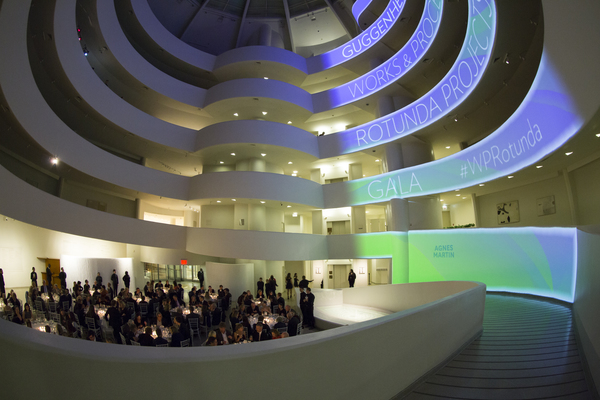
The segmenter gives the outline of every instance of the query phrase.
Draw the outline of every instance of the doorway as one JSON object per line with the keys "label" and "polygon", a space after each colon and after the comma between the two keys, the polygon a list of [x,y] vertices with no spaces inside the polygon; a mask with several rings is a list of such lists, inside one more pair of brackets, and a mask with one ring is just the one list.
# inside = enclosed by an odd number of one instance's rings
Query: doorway
{"label": "doorway", "polygon": [[334,286],[333,288],[337,289],[344,288],[348,288],[349,284],[347,279],[351,265],[333,265],[333,280]]}

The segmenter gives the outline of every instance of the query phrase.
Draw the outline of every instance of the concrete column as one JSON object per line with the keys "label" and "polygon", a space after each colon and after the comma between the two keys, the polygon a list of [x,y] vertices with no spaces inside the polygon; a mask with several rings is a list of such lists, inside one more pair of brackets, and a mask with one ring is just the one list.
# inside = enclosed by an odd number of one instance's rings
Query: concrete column
{"label": "concrete column", "polygon": [[194,211],[190,210],[184,210],[184,226],[189,227],[198,227],[198,215],[199,214]]}
{"label": "concrete column", "polygon": [[311,181],[321,184],[323,183],[321,169],[319,168],[315,168],[317,169],[311,169],[311,173],[310,177]]}
{"label": "concrete column", "polygon": [[366,224],[366,206],[351,206],[352,230],[353,234],[363,233],[367,233]]}
{"label": "concrete column", "polygon": [[474,215],[475,227],[479,227],[481,226],[480,221],[479,209],[477,201],[476,193],[472,193],[471,196],[471,201]]}
{"label": "concrete column", "polygon": [[265,231],[266,229],[266,207],[262,205],[248,204],[248,230]]}
{"label": "concrete column", "polygon": [[266,24],[264,24],[260,26],[259,35],[259,45],[264,46],[271,46],[272,30],[270,26]]}
{"label": "concrete column", "polygon": [[384,173],[404,168],[404,164],[403,149],[401,144],[397,143],[390,143],[385,145],[384,151],[384,155],[382,161],[382,169]]}
{"label": "concrete column", "polygon": [[262,159],[253,158],[249,160],[249,171],[265,172],[266,168],[266,160]]}
{"label": "concrete column", "polygon": [[396,231],[407,232],[409,229],[409,204],[408,200],[404,199],[391,199],[386,207],[386,222],[388,231]]}
{"label": "concrete column", "polygon": [[312,233],[321,235],[324,234],[323,219],[323,214],[322,210],[317,210],[319,211],[313,211],[312,214]]}
{"label": "concrete column", "polygon": [[360,179],[363,177],[362,167],[362,163],[352,163],[354,164],[349,164],[349,180],[353,180]]}
{"label": "concrete column", "polygon": [[136,213],[136,218],[142,220],[143,220],[143,209],[142,200],[138,198],[135,199]]}
{"label": "concrete column", "polygon": [[377,118],[390,114],[395,111],[396,111],[393,98],[389,96],[379,96],[377,100]]}

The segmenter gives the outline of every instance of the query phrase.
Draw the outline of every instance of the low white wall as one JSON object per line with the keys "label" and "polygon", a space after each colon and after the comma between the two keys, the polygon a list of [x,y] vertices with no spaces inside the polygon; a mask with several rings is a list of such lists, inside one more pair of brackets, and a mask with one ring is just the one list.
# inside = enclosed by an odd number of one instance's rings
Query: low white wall
{"label": "low white wall", "polygon": [[577,263],[577,277],[574,306],[573,304],[574,316],[581,346],[596,388],[600,388],[600,320],[598,316],[598,307],[600,303],[600,294],[598,290],[600,283],[600,269],[597,262],[600,258],[600,228],[596,227],[595,233],[589,233],[579,230],[577,234],[578,238]]}
{"label": "low white wall", "polygon": [[[123,396],[146,397],[172,397],[174,389],[180,397],[196,397],[200,386],[204,397],[234,398],[243,393],[250,398],[265,397],[257,390],[256,382],[281,374],[281,363],[287,359],[285,376],[310,387],[310,392],[323,399],[390,399],[447,358],[481,331],[485,296],[485,285],[472,283],[471,287],[460,293],[405,311],[347,327],[284,339],[246,345],[217,347],[169,348],[147,348],[90,342],[45,334],[0,319],[0,350],[6,362],[0,364],[0,374],[4,382],[21,382],[24,371],[36,378],[28,380],[26,390],[30,393],[43,392],[48,400],[65,397],[61,391],[47,389],[66,376],[73,382],[87,382],[93,377],[94,382],[112,382],[111,390]],[[157,369],[176,371],[176,379],[154,384],[132,384],[156,375]],[[6,398],[23,397],[23,385],[4,385],[2,392]],[[308,391],[302,389],[284,390],[288,399],[305,399]],[[395,290],[402,290],[406,285],[394,285]],[[117,376],[127,376],[128,379],[113,379]],[[72,368],[83,364],[86,368]]]}
{"label": "low white wall", "polygon": [[234,302],[243,291],[254,288],[254,266],[252,263],[242,264],[231,264],[211,262],[207,262],[204,269],[205,275],[205,290],[210,285],[216,291],[219,285],[223,285],[225,288],[229,288],[234,300]]}
{"label": "low white wall", "polygon": [[136,282],[131,258],[90,258],[62,255],[60,259],[61,265],[67,275],[67,286],[70,290],[73,281],[81,281],[83,284],[87,278],[92,286],[99,271],[103,279],[103,285],[107,286],[111,278],[113,269],[115,269],[118,277],[118,290],[125,287],[122,277],[128,272],[131,278],[130,283],[130,289],[136,290]]}

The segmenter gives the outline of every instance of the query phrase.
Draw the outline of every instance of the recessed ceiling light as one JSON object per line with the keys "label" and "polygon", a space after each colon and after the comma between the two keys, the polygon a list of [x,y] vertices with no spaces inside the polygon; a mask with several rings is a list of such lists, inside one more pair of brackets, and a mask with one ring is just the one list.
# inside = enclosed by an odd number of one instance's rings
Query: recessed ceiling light
{"label": "recessed ceiling light", "polygon": [[508,176],[508,179],[511,179],[515,176]]}
{"label": "recessed ceiling light", "polygon": [[291,176],[296,177],[297,175],[297,173],[292,173]]}
{"label": "recessed ceiling light", "polygon": [[600,133],[596,134],[597,135],[595,136],[600,138]]}
{"label": "recessed ceiling light", "polygon": [[287,205],[287,208],[291,208],[292,206],[291,205]]}
{"label": "recessed ceiling light", "polygon": [[543,167],[542,165],[535,166],[537,167],[535,168],[539,169]]}
{"label": "recessed ceiling light", "polygon": [[289,161],[288,164],[289,165],[293,164],[293,162],[291,161]]}
{"label": "recessed ceiling light", "polygon": [[230,199],[235,202],[237,200],[235,199]]}
{"label": "recessed ceiling light", "polygon": [[234,156],[236,155],[236,153],[232,153],[229,155]]}
{"label": "recessed ceiling light", "polygon": [[237,117],[238,116],[240,115],[237,113],[232,114]]}
{"label": "recessed ceiling light", "polygon": [[267,115],[267,112],[263,111],[262,113],[263,115]]}
{"label": "recessed ceiling light", "polygon": [[51,159],[51,163],[54,165],[56,165],[60,162],[59,161],[58,157],[54,157]]}
{"label": "recessed ceiling light", "polygon": [[267,203],[264,201],[260,201],[261,204]]}
{"label": "recessed ceiling light", "polygon": [[573,154],[572,150],[571,152],[567,152],[564,154],[568,156],[572,154]]}
{"label": "recessed ceiling light", "polygon": [[293,217],[297,217],[298,215],[297,211],[296,213],[295,211],[292,215]]}
{"label": "recessed ceiling light", "polygon": [[292,121],[288,121],[287,124],[292,124]]}
{"label": "recessed ceiling light", "polygon": [[466,197],[462,197],[462,199],[466,199]]}
{"label": "recessed ceiling light", "polygon": [[446,149],[450,149],[451,146],[446,146]]}
{"label": "recessed ceiling light", "polygon": [[483,184],[479,184],[480,187],[481,185],[481,187],[486,185],[482,183]]}
{"label": "recessed ceiling light", "polygon": [[224,162],[223,161],[219,161],[220,164],[224,164]]}
{"label": "recessed ceiling light", "polygon": [[215,202],[220,203],[222,202],[219,200]]}
{"label": "recessed ceiling light", "polygon": [[440,199],[439,201],[443,202],[444,200],[445,199]]}
{"label": "recessed ceiling light", "polygon": [[296,174],[299,172],[296,170],[294,170],[293,173]]}
{"label": "recessed ceiling light", "polygon": [[456,189],[454,190],[458,192],[460,190],[461,189]]}
{"label": "recessed ceiling light", "polygon": [[365,213],[369,213],[369,211],[365,211]]}
{"label": "recessed ceiling light", "polygon": [[266,80],[270,79],[268,77],[264,77],[265,81]]}
{"label": "recessed ceiling light", "polygon": [[261,156],[265,157],[267,154],[265,153],[261,153]]}
{"label": "recessed ceiling light", "polygon": [[380,159],[376,159],[375,162],[380,162]]}
{"label": "recessed ceiling light", "polygon": [[457,198],[458,197],[462,196],[460,194],[456,194]]}
{"label": "recessed ceiling light", "polygon": [[363,177],[366,177],[365,173],[364,175],[363,173]]}

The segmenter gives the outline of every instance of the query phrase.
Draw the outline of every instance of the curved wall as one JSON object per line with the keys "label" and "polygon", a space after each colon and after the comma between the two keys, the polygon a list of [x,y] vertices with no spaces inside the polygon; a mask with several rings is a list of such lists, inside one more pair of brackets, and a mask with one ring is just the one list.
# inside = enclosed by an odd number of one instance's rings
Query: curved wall
{"label": "curved wall", "polygon": [[[461,291],[447,297],[439,296],[433,301],[414,308],[374,320],[332,330],[278,340],[235,346],[178,348],[149,348],[90,342],[45,334],[0,319],[0,350],[11,363],[1,363],[0,368],[3,378],[10,382],[22,381],[22,369],[35,378],[30,380],[26,390],[33,392],[43,391],[48,398],[61,398],[65,395],[57,390],[47,390],[66,375],[73,381],[86,381],[91,377],[98,382],[113,382],[111,387],[123,396],[171,397],[175,386],[178,396],[197,396],[199,386],[204,396],[230,398],[251,392],[250,397],[255,397],[256,382],[281,374],[281,360],[295,360],[286,364],[287,375],[310,383],[311,391],[324,399],[352,399],[356,398],[389,399],[405,389],[424,374],[444,361],[481,332],[485,297],[485,285],[466,282]],[[156,367],[175,373],[174,380],[167,378],[165,382],[143,385],[131,384],[132,381],[143,381],[156,374]],[[5,385],[3,395],[18,396],[23,393],[22,385]],[[292,390],[285,393],[288,398],[307,398],[306,390]],[[394,285],[397,292],[404,290],[405,285]],[[73,370],[72,365],[87,365]],[[115,380],[115,375],[130,378]]]}

